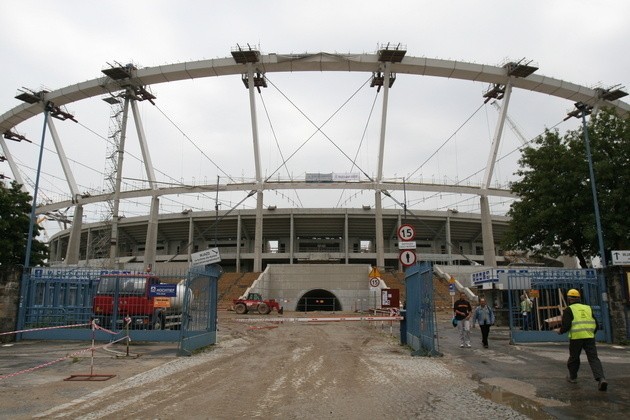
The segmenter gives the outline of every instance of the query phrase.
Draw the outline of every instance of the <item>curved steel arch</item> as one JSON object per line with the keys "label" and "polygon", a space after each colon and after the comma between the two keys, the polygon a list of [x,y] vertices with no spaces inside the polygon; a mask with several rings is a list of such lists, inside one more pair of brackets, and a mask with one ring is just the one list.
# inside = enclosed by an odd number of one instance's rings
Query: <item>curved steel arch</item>
{"label": "curved steel arch", "polygon": [[[456,194],[479,195],[483,193],[489,196],[500,197],[517,198],[510,190],[467,186],[418,183],[406,183],[403,187],[402,183],[381,182],[383,183],[369,182],[329,183],[315,183],[300,181],[290,182],[266,182],[262,184],[262,189],[269,190],[322,189],[351,190],[360,189],[365,190],[414,191],[450,193]],[[217,184],[208,184],[204,185],[168,187],[155,189],[139,189],[120,192],[120,199],[125,199],[182,194],[217,192]],[[249,191],[261,189],[260,184],[253,182],[219,185],[218,192]],[[76,201],[70,199],[37,206],[36,214],[42,214],[75,205]],[[114,192],[103,194],[84,196],[80,199],[80,204],[91,204],[106,201],[112,199]]]}
{"label": "curved steel arch", "polygon": [[[15,126],[43,112],[45,107],[52,103],[57,107],[100,95],[110,95],[126,89],[197,78],[247,74],[251,82],[254,69],[261,73],[310,71],[363,72],[373,73],[384,72],[387,78],[391,73],[450,78],[506,86],[506,99],[513,88],[527,90],[599,107],[608,105],[614,108],[619,115],[625,116],[630,115],[630,105],[620,101],[604,101],[602,91],[535,74],[522,77],[510,73],[509,66],[501,67],[446,60],[417,57],[404,57],[401,62],[381,62],[377,54],[350,54],[309,53],[292,55],[270,54],[262,56],[257,63],[237,63],[234,58],[227,58],[189,62],[139,69],[130,69],[130,77],[118,81],[105,76],[49,92],[38,93],[39,102],[17,106],[0,116],[0,133],[5,133]],[[191,192],[196,188],[202,191],[228,191],[247,190],[258,193],[257,218],[262,202],[262,191],[277,189],[350,189],[374,190],[377,210],[376,229],[380,230],[381,192],[388,195],[387,190],[402,190],[401,184],[382,182],[382,157],[380,160],[379,173],[375,181],[352,183],[303,183],[299,182],[281,183],[262,181],[257,169],[257,182],[213,187],[205,185],[191,188],[184,186],[157,188],[153,174],[148,174],[152,190],[116,191],[118,198],[152,196],[151,211],[152,215],[158,211],[157,196]],[[479,195],[481,200],[482,226],[488,225],[490,218],[488,199],[489,195],[512,196],[508,191],[491,189],[488,180],[492,172],[492,167],[488,165],[484,185],[478,188],[455,185],[421,184],[407,184],[404,188],[419,191],[452,192]],[[39,207],[39,212],[76,204],[80,221],[84,204],[110,200],[113,195],[79,196],[75,190],[73,200]],[[484,257],[494,255],[491,229],[483,229]],[[257,224],[255,248],[258,262],[262,246],[262,224]],[[502,126],[498,125],[488,162],[495,158]],[[151,229],[147,229],[147,243],[154,243],[157,237],[156,223],[151,223]],[[78,254],[76,246],[80,233],[75,224],[73,231],[73,253]],[[377,238],[377,249],[382,249],[382,237]],[[250,101],[253,96],[253,84],[249,83]],[[257,154],[257,140],[254,132],[254,147]],[[381,135],[381,150],[384,142],[384,130]],[[149,160],[145,166],[154,171]],[[380,253],[376,262],[382,259]],[[75,260],[76,254],[68,260]],[[485,243],[492,245],[486,249]],[[155,257],[154,253],[148,260]]]}
{"label": "curved steel arch", "polygon": [[[42,103],[51,102],[59,106],[92,97],[122,90],[124,85],[149,85],[190,79],[242,74],[247,72],[247,64],[238,64],[233,58],[222,58],[209,60],[186,62],[162,66],[151,67],[135,70],[134,76],[121,82],[105,76],[69,86],[44,94],[41,103],[19,105],[0,116],[0,132],[4,133],[20,123],[43,112]],[[394,73],[450,78],[480,82],[502,84],[509,80],[513,87],[554,96],[572,101],[578,101],[591,105],[605,104],[614,108],[622,116],[630,115],[630,104],[617,100],[611,102],[602,100],[599,92],[593,89],[561,80],[534,74],[524,78],[509,76],[507,68],[458,61],[405,56],[400,63],[390,63],[390,71]],[[334,54],[321,52],[313,54],[270,54],[262,56],[256,66],[260,71],[269,72],[327,71],[370,72],[380,71],[383,65],[376,54]]]}

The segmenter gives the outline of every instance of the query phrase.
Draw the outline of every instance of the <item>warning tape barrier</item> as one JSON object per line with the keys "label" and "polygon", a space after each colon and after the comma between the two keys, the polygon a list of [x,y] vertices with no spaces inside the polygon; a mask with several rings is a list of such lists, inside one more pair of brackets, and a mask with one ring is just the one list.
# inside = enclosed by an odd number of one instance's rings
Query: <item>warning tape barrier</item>
{"label": "warning tape barrier", "polygon": [[101,349],[111,345],[119,341],[128,338],[124,337],[111,343],[109,343],[99,346],[91,346],[85,349],[80,350],[69,354],[63,357],[44,363],[40,365],[9,374],[0,376],[0,380],[6,379],[17,376],[23,374],[32,372],[36,370],[44,368],[60,362],[64,360],[86,352]]}
{"label": "warning tape barrier", "polygon": [[[129,336],[123,336],[123,337],[100,346],[95,346],[93,345],[87,348],[69,354],[63,357],[44,363],[40,365],[9,374],[5,375],[0,375],[0,380],[6,379],[27,373],[30,373],[36,370],[44,368],[60,362],[67,359],[86,352],[100,349],[104,349],[123,340],[131,341]],[[3,334],[7,334],[25,332],[74,327],[81,326],[91,326],[93,331],[100,330],[115,335],[121,334],[118,332],[114,332],[99,326],[94,319],[92,322],[84,324],[79,324],[67,326],[61,326],[40,328],[34,329],[17,331]]]}
{"label": "warning tape barrier", "polygon": [[0,336],[27,332],[40,331],[57,329],[66,328],[80,327],[89,326],[93,324],[91,323],[85,323],[83,324],[78,324],[59,326],[45,327],[30,329],[16,331],[6,332],[0,333]]}
{"label": "warning tape barrier", "polygon": [[310,318],[304,317],[282,318],[239,318],[234,320],[238,322],[281,322],[279,323],[288,322],[332,322],[355,321],[400,321],[404,319],[402,316],[362,316],[358,317],[318,317]]}

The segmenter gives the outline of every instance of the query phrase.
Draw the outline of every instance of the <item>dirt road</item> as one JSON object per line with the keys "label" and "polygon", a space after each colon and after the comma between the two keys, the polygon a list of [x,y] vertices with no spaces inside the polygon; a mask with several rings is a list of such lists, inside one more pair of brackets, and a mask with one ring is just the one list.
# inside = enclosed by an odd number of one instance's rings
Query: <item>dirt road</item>
{"label": "dirt road", "polygon": [[476,394],[478,383],[471,380],[465,365],[456,359],[411,357],[408,348],[400,346],[396,338],[389,334],[389,328],[363,322],[341,323],[287,323],[279,324],[234,322],[235,314],[220,316],[220,343],[205,352],[186,358],[158,357],[119,360],[106,355],[98,357],[96,370],[102,372],[105,367],[118,375],[113,380],[97,383],[63,383],[61,376],[68,377],[68,369],[85,372],[89,363],[88,357],[67,364],[63,372],[34,373],[19,386],[8,381],[0,381],[0,418],[71,418],[94,419],[101,418],[168,419],[172,418],[225,419],[248,417],[363,419],[384,417],[395,418],[449,418],[465,416],[469,418],[526,418],[508,408],[489,401]]}

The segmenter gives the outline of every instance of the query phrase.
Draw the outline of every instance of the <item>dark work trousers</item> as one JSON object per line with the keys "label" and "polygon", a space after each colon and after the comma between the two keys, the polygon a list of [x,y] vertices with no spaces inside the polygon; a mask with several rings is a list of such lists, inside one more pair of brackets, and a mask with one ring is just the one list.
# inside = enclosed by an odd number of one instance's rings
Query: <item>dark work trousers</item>
{"label": "dark work trousers", "polygon": [[600,378],[604,378],[604,374],[601,362],[597,353],[595,338],[586,338],[584,339],[571,339],[569,343],[569,358],[567,364],[570,376],[573,379],[577,378],[577,374],[580,366],[580,355],[583,348],[587,356],[588,362],[592,371],[595,380],[599,380]]}
{"label": "dark work trousers", "polygon": [[482,325],[480,323],[480,328],[482,336],[482,343],[484,346],[488,346],[488,337],[490,328],[490,324]]}

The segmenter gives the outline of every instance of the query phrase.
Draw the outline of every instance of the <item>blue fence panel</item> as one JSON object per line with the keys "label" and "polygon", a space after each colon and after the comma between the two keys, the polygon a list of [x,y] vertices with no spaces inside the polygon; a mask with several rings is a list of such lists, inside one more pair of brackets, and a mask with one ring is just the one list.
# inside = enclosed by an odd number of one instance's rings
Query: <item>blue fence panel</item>
{"label": "blue fence panel", "polygon": [[[139,273],[126,270],[109,270],[97,268],[70,268],[66,269],[34,268],[23,279],[20,313],[18,319],[18,330],[25,331],[17,339],[114,341],[127,335],[134,341],[185,342],[190,344],[180,344],[180,352],[188,354],[198,347],[216,343],[217,280],[223,270],[218,266],[210,266],[197,272],[179,273]],[[96,310],[94,304],[97,288],[104,275],[109,275],[111,297],[108,310]],[[130,306],[130,300],[140,301],[139,296],[150,296],[154,301],[154,312],[141,311]],[[152,282],[141,278],[143,275],[161,279],[159,284],[166,283],[172,286],[147,290]],[[93,331],[90,322],[98,318],[100,326],[112,331],[115,335],[99,330]],[[133,321],[128,325],[125,317]],[[183,289],[177,284],[186,284]]]}
{"label": "blue fence panel", "polygon": [[437,329],[433,295],[433,281],[432,264],[428,262],[423,262],[407,268],[405,279],[406,285],[406,308],[405,315],[406,337],[406,343],[415,350],[413,355],[440,355],[437,342]]}
{"label": "blue fence panel", "polygon": [[[596,336],[596,340],[605,340],[606,331],[610,329],[609,321],[604,315],[602,308],[602,295],[597,271],[593,269],[576,269],[558,270],[534,269],[526,273],[508,274],[507,278],[508,290],[508,302],[510,333],[512,342],[552,342],[569,341],[566,334],[558,335],[555,329],[560,326],[562,312],[567,309],[566,294],[569,289],[578,289],[582,297],[582,302],[593,307],[594,314],[599,326],[599,330]],[[532,309],[530,319],[526,323],[521,308],[521,303],[525,293],[531,298],[532,291],[536,296],[532,299]]]}

